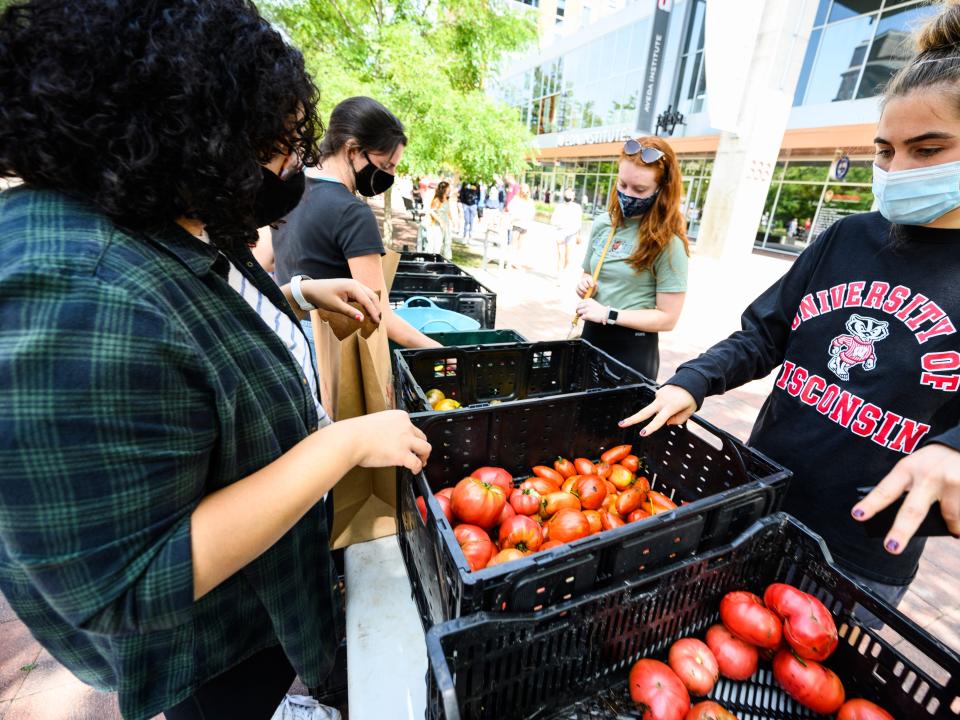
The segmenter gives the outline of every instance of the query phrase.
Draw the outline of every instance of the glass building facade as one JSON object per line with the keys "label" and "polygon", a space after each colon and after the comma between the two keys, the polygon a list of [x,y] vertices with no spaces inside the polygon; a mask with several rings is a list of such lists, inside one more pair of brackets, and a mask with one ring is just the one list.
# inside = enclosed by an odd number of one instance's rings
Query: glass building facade
{"label": "glass building facade", "polygon": [[[629,22],[502,80],[499,90],[536,135],[556,134],[558,146],[574,144],[564,140],[564,133],[602,127],[607,142],[617,136],[613,129],[628,134],[647,132],[636,128],[638,94],[646,68],[653,19],[649,17]],[[939,9],[923,0],[820,0],[794,97],[794,107],[817,106],[818,128],[874,120],[875,104],[855,105],[851,103],[878,96],[894,73],[911,58],[910,32]],[[756,239],[756,247],[797,253],[841,215],[872,209],[870,140],[849,150],[850,169],[841,181],[834,176],[834,149],[826,145],[803,151],[782,151],[771,181]],[[706,127],[706,89],[704,51],[707,0],[677,0],[671,22],[672,56],[664,59],[666,94],[660,100],[682,113],[692,127]],[[605,207],[616,176],[616,158],[592,156],[546,160],[525,176],[539,202],[555,203],[570,186],[589,214]],[[697,238],[714,160],[704,153],[681,155],[684,184],[683,212],[687,218],[691,238]],[[675,135],[686,135],[690,129],[679,126]]]}
{"label": "glass building facade", "polygon": [[635,122],[649,43],[650,18],[621,27],[567,53],[500,81],[499,94],[507,103],[517,108],[524,123],[537,135],[613,125],[630,125]]}

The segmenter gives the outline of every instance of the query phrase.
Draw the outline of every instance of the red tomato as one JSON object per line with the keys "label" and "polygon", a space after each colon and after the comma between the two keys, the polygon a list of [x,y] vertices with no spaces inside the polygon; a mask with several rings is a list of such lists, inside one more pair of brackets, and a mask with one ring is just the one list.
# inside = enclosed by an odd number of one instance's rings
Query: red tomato
{"label": "red tomato", "polygon": [[553,483],[559,487],[564,481],[565,477],[551,467],[540,465],[532,468],[534,475],[538,477],[543,478]]}
{"label": "red tomato", "polygon": [[685,720],[738,720],[738,718],[714,701],[704,701],[693,706],[688,713]]}
{"label": "red tomato", "polygon": [[784,638],[800,657],[823,662],[832,654],[838,645],[838,632],[832,616],[825,606],[815,597],[790,586],[782,584],[773,584],[764,592],[764,598],[769,608],[782,618]]}
{"label": "red tomato", "polygon": [[642,492],[646,494],[650,491],[650,483],[646,476],[640,475],[636,475],[633,486],[638,489]]}
{"label": "red tomato", "polygon": [[632,449],[632,445],[619,445],[608,450],[601,455],[601,460],[611,465],[618,463],[624,458],[628,456]]}
{"label": "red tomato", "polygon": [[641,506],[645,498],[645,494],[639,490],[631,487],[623,491],[618,497],[616,508],[619,514],[625,516],[629,514]]}
{"label": "red tomato", "polygon": [[541,503],[541,516],[546,519],[551,517],[562,509],[569,509],[578,511],[582,508],[579,499],[572,494],[560,491],[556,491],[544,496]]}
{"label": "red tomato", "polygon": [[628,470],[620,464],[614,464],[611,468],[610,480],[618,490],[622,491],[626,490],[632,486],[636,480],[634,473]]}
{"label": "red tomato", "polygon": [[656,514],[675,509],[678,507],[671,499],[662,493],[652,490],[647,492],[647,503],[649,503],[651,514]]}
{"label": "red tomato", "polygon": [[496,552],[495,546],[482,528],[467,524],[463,524],[455,527],[454,532],[463,553],[472,571],[477,571],[487,566],[490,560]]}
{"label": "red tomato", "polygon": [[717,661],[720,674],[727,678],[734,680],[746,680],[756,672],[758,665],[759,655],[756,647],[739,639],[733,635],[722,624],[717,624],[710,627],[706,634],[706,642]]}
{"label": "red tomato", "polygon": [[574,462],[577,473],[581,475],[589,475],[596,474],[596,467],[588,458],[576,458]]}
{"label": "red tomato", "polygon": [[600,512],[595,510],[584,510],[583,513],[589,522],[591,534],[595,534],[603,530]]}
{"label": "red tomato", "polygon": [[427,513],[425,501],[423,496],[417,496],[415,502],[416,505],[423,522],[426,522],[427,518]]}
{"label": "red tomato", "polygon": [[601,524],[603,530],[610,530],[618,527],[622,527],[625,523],[624,520],[614,513],[603,511],[601,514]]}
{"label": "red tomato", "polygon": [[537,550],[542,542],[541,528],[535,520],[523,515],[516,515],[502,524],[499,531],[499,541],[501,549],[515,548],[523,552],[531,552]]}
{"label": "red tomato", "polygon": [[581,504],[584,509],[595,510],[600,508],[607,494],[607,487],[598,475],[586,475],[581,477],[576,485],[576,493],[580,499]]}
{"label": "red tomato", "polygon": [[632,472],[637,473],[639,470],[639,458],[634,455],[628,455],[620,461],[619,465],[620,464]]}
{"label": "red tomato", "polygon": [[862,699],[852,699],[845,702],[836,716],[836,720],[894,720],[892,715],[877,705],[869,701]]}
{"label": "red tomato", "polygon": [[627,522],[630,523],[636,522],[651,517],[650,513],[649,513],[641,507],[636,509],[627,515]]}
{"label": "red tomato", "polygon": [[509,519],[516,516],[517,514],[510,503],[506,502],[497,521],[496,520],[495,526],[501,526]]}
{"label": "red tomato", "polygon": [[435,498],[440,506],[448,522],[452,525],[455,521],[454,515],[452,511],[451,501],[450,501],[449,497],[436,494]]}
{"label": "red tomato", "polygon": [[564,545],[562,542],[554,540],[548,540],[543,543],[538,550],[542,551],[557,547]]}
{"label": "red tomato", "polygon": [[576,486],[582,476],[576,475],[566,479],[560,488],[563,492],[567,492],[572,494],[577,495],[576,490]]}
{"label": "red tomato", "polygon": [[542,496],[560,490],[560,483],[554,483],[548,480],[539,477],[535,477],[524,481],[520,484],[520,489],[534,489]]}
{"label": "red tomato", "polygon": [[465,523],[472,524],[488,529],[495,525],[499,518],[506,502],[506,496],[502,488],[472,477],[462,479],[455,487],[451,500],[451,504],[454,515]]}
{"label": "red tomato", "polygon": [[629,674],[629,686],[631,699],[643,709],[642,720],[683,720],[690,708],[690,700],[688,692],[679,678],[666,664],[652,659],[641,659],[634,664]]}
{"label": "red tomato", "polygon": [[488,483],[500,486],[504,491],[505,496],[509,496],[513,489],[513,476],[502,468],[485,466],[472,471],[471,476]]}
{"label": "red tomato", "polygon": [[525,557],[525,554],[516,548],[509,548],[501,550],[491,558],[486,567],[491,567]]}
{"label": "red tomato", "polygon": [[706,696],[710,694],[719,678],[719,671],[717,661],[709,647],[700,640],[693,638],[684,638],[675,642],[670,648],[668,661],[671,668],[681,680],[689,692],[698,696]]}
{"label": "red tomato", "polygon": [[569,478],[577,473],[575,466],[570,460],[560,457],[554,462],[554,469],[565,478]]}
{"label": "red tomato", "polygon": [[736,636],[761,648],[776,648],[782,640],[782,627],[780,619],[770,610],[764,606],[760,598],[752,593],[744,591],[735,591],[724,596],[720,604],[720,614],[723,624]]}
{"label": "red tomato", "polygon": [[590,523],[580,510],[568,509],[560,509],[551,519],[548,524],[550,539],[566,543],[588,536],[590,532]]}
{"label": "red tomato", "polygon": [[520,515],[533,515],[538,513],[540,509],[541,495],[535,490],[531,488],[523,489],[518,488],[513,490],[509,498],[509,501],[515,512]]}
{"label": "red tomato", "polygon": [[452,498],[452,494],[454,489],[453,487],[446,487],[437,492],[436,495],[445,497],[449,500],[453,499]]}
{"label": "red tomato", "polygon": [[608,479],[612,471],[612,466],[608,463],[602,461],[596,465],[596,474],[601,478],[605,480]]}
{"label": "red tomato", "polygon": [[779,650],[773,660],[773,676],[789,695],[802,705],[818,713],[829,714],[836,712],[844,703],[845,693],[842,683],[835,673],[815,661],[801,659],[789,650]]}

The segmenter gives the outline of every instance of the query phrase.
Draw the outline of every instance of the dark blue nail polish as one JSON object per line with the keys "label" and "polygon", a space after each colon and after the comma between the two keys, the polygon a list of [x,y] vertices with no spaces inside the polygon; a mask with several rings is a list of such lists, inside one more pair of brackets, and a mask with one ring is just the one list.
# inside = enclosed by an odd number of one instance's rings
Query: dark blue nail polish
{"label": "dark blue nail polish", "polygon": [[887,550],[891,552],[896,552],[899,548],[899,542],[893,539],[891,539],[886,542],[885,546]]}
{"label": "dark blue nail polish", "polygon": [[855,508],[852,512],[853,517],[858,519],[863,518],[865,514],[863,510],[859,508]]}

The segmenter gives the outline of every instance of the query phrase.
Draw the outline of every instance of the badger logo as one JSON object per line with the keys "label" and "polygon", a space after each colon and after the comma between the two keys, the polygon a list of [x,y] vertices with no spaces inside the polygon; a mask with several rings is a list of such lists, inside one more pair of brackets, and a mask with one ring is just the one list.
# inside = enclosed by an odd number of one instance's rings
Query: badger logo
{"label": "badger logo", "polygon": [[832,340],[829,348],[830,360],[827,367],[839,378],[845,381],[850,379],[849,370],[860,364],[866,372],[876,368],[877,360],[874,344],[889,335],[889,322],[852,314],[845,325],[850,334],[839,335]]}

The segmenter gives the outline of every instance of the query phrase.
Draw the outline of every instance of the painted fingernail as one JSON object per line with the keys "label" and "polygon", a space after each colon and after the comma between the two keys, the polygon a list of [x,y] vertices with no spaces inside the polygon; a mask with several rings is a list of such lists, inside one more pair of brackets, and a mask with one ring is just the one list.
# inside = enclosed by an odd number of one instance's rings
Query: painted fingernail
{"label": "painted fingernail", "polygon": [[363,319],[363,318],[362,314],[358,314],[355,316],[357,321],[362,321]]}
{"label": "painted fingernail", "polygon": [[899,548],[899,542],[893,539],[891,539],[886,542],[885,547],[889,552],[896,552]]}
{"label": "painted fingernail", "polygon": [[641,430],[639,434],[641,437],[645,437],[647,433],[647,430],[645,429],[643,430]]}
{"label": "painted fingernail", "polygon": [[853,517],[858,519],[863,518],[865,514],[863,510],[859,508],[855,508],[852,512]]}
{"label": "painted fingernail", "polygon": [[618,422],[618,426],[620,427],[624,427],[625,425],[625,421],[622,420]]}

